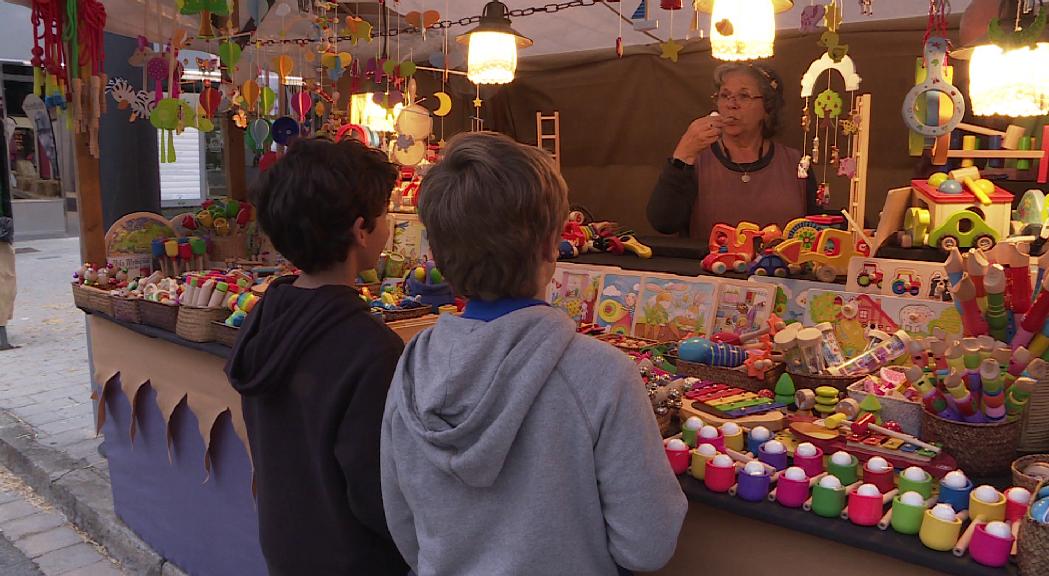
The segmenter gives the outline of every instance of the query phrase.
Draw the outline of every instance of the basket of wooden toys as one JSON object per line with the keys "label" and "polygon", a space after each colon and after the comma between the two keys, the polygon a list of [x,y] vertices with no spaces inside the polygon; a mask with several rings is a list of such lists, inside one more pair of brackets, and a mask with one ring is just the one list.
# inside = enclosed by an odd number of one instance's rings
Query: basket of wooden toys
{"label": "basket of wooden toys", "polygon": [[1020,520],[1017,542],[1017,564],[1021,575],[1049,574],[1049,482],[1043,481],[1038,484],[1032,492],[1030,507]]}
{"label": "basket of wooden toys", "polygon": [[1019,458],[1013,461],[1011,467],[1012,476],[1014,485],[1023,487],[1034,492],[1041,482],[1049,482],[1049,454],[1031,454]]}
{"label": "basket of wooden toys", "polygon": [[150,276],[138,281],[137,291],[141,294],[141,300],[139,304],[141,323],[172,332],[176,329],[178,313],[178,303],[181,287],[176,279],[166,277],[160,272],[156,272]]}
{"label": "basket of wooden toys", "polygon": [[[74,275],[72,286],[74,302],[77,307],[87,310],[94,311],[113,316],[113,303],[109,290],[116,288],[118,271],[114,272],[111,266],[96,268],[89,264],[84,264]],[[122,272],[125,278],[127,272]]]}
{"label": "basket of wooden toys", "polygon": [[773,349],[777,355],[781,356],[796,387],[800,389],[817,389],[823,387],[832,387],[840,391],[844,391],[864,375],[864,371],[854,369],[833,371],[847,362],[830,323],[819,324],[814,327],[804,328],[798,322],[786,326],[775,334],[773,340]]}
{"label": "basket of wooden toys", "polygon": [[238,301],[243,298],[257,299],[256,295],[249,290],[250,286],[248,282],[238,282],[239,278],[234,276],[232,272],[228,275],[215,272],[191,275],[186,284],[186,288],[181,298],[175,333],[184,339],[195,342],[210,342],[216,339],[215,323],[226,321],[236,309]]}
{"label": "basket of wooden toys", "polygon": [[239,327],[230,325],[225,322],[216,321],[212,323],[212,328],[215,340],[218,343],[232,348],[235,344],[239,333]]}
{"label": "basket of wooden toys", "polygon": [[221,307],[213,308],[207,308],[185,305],[179,305],[175,333],[183,339],[200,343],[215,341],[215,332],[213,328],[213,323],[224,320],[228,315],[227,309]]}
{"label": "basket of wooden toys", "polygon": [[910,385],[911,380],[920,379],[923,375],[920,367],[910,367],[910,378],[905,370],[897,367],[884,367],[875,375],[869,375],[847,387],[848,397],[858,402],[861,410],[876,413],[883,419],[897,422],[903,431],[914,436],[921,436],[922,404],[915,388]]}
{"label": "basket of wooden toys", "polygon": [[[200,211],[195,214],[187,214],[182,218],[181,225],[192,233],[207,237],[207,254],[212,262],[223,262],[227,260],[245,258],[249,251],[249,229],[255,218],[253,206],[246,202],[240,202],[230,197],[205,200]],[[194,250],[194,255],[199,251]]]}
{"label": "basket of wooden toys", "polygon": [[142,324],[141,305],[140,307],[141,298],[112,294],[113,317],[122,321],[138,324]]}
{"label": "basket of wooden toys", "polygon": [[922,430],[928,441],[942,443],[945,449],[955,456],[959,468],[974,476],[991,476],[1003,474],[1009,470],[1016,453],[1019,440],[1020,424],[1019,420],[977,423],[956,420],[922,410]]}

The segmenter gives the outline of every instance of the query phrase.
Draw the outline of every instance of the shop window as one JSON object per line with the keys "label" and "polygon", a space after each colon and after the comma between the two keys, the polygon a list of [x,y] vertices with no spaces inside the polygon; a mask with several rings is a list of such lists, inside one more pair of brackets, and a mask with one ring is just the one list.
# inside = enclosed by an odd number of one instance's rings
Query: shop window
{"label": "shop window", "polygon": [[[180,134],[173,134],[173,139],[176,161],[172,163],[160,162],[160,177],[161,207],[199,206],[207,196],[207,182],[205,176],[203,148],[204,142],[201,132],[189,128]],[[167,144],[164,140],[168,137],[166,131],[158,131],[158,148],[163,148]]]}

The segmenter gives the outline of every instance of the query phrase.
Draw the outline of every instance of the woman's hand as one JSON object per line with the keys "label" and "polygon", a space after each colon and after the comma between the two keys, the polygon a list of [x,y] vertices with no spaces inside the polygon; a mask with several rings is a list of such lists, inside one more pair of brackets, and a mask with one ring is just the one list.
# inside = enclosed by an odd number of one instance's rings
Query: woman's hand
{"label": "woman's hand", "polygon": [[721,136],[722,120],[717,116],[706,116],[693,121],[679,141],[672,157],[691,165],[695,162],[695,157],[701,152],[706,149]]}

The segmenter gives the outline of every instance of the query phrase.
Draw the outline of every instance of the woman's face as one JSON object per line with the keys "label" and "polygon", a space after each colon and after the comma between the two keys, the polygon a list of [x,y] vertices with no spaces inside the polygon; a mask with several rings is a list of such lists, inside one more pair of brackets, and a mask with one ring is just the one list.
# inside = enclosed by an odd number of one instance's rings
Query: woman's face
{"label": "woman's face", "polygon": [[733,136],[759,134],[766,116],[764,100],[758,82],[750,75],[746,73],[737,72],[726,74],[723,78],[722,84],[716,98],[717,110],[723,121],[723,132]]}

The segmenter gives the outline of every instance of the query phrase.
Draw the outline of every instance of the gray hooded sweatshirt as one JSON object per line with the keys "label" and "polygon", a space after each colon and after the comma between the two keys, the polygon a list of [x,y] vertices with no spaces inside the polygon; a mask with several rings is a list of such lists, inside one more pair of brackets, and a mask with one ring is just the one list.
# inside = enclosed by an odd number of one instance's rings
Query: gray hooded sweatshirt
{"label": "gray hooded sweatshirt", "polygon": [[688,504],[667,462],[653,412],[636,367],[628,357],[606,344],[576,333],[573,324],[561,311],[545,306],[523,308],[488,322],[446,315],[407,345],[389,391],[381,434],[381,478],[385,512],[391,534],[403,556],[419,576],[616,575],[618,567],[649,572],[663,566],[673,554]]}

